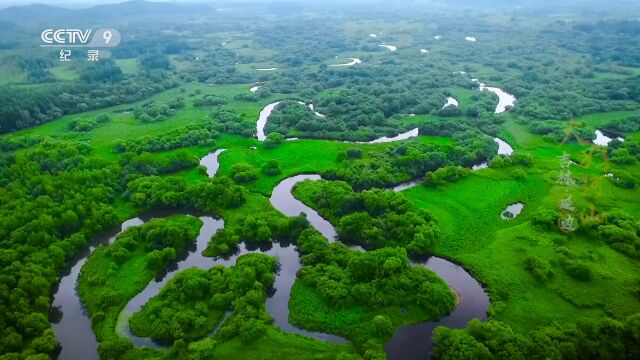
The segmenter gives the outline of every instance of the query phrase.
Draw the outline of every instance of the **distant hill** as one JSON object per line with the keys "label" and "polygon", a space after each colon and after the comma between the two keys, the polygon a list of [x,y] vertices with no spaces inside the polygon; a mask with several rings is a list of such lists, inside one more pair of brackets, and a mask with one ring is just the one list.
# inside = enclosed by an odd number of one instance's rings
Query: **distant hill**
{"label": "distant hill", "polygon": [[50,24],[55,25],[67,22],[71,25],[90,20],[106,20],[124,16],[172,16],[177,14],[192,13],[196,13],[199,11],[210,11],[211,7],[205,4],[179,4],[163,2],[153,2],[141,0],[133,0],[120,3],[112,4],[98,5],[93,7],[80,9],[72,9],[42,4],[35,4],[23,6],[14,6],[0,10],[0,20],[16,23],[29,23]]}

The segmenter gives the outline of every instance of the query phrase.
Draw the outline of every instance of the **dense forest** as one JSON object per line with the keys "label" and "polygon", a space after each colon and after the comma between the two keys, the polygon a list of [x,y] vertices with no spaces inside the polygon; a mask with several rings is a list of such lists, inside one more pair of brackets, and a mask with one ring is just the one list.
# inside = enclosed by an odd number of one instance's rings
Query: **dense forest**
{"label": "dense forest", "polygon": [[[0,349],[0,359],[320,359],[632,359],[640,357],[640,81],[640,8],[634,3],[523,1],[519,7],[502,0],[471,1],[401,3],[301,2],[186,4],[134,1],[75,9],[44,5],[14,6],[0,9]],[[59,61],[59,49],[40,46],[40,32],[46,28],[118,28],[123,40],[116,48],[100,48],[100,61],[93,63],[79,47],[70,62]],[[155,286],[157,292],[145,298],[146,288]],[[130,314],[129,303],[143,300]],[[61,330],[67,325],[78,339]]]}

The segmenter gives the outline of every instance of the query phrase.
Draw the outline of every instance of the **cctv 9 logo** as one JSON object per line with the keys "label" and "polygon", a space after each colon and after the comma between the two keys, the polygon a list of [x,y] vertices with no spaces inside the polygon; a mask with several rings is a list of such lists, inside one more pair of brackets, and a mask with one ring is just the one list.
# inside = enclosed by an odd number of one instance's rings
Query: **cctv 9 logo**
{"label": "cctv 9 logo", "polygon": [[118,45],[121,39],[121,36],[117,29],[107,28],[105,29],[99,29],[93,32],[93,29],[45,29],[41,34],[41,39],[43,43],[41,46],[46,47],[67,47],[71,46],[78,47],[90,47],[94,48],[107,47],[114,47]]}

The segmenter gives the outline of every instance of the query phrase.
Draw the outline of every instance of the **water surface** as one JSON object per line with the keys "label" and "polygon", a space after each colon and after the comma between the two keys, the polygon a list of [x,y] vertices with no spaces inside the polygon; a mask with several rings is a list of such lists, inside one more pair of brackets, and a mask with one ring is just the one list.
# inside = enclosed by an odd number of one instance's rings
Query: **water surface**
{"label": "water surface", "polygon": [[362,61],[358,58],[347,58],[352,61],[342,64],[334,64],[328,66],[334,67],[338,67],[351,66],[362,63]]}
{"label": "water surface", "polygon": [[393,45],[382,44],[378,46],[383,47],[387,49],[391,52],[393,52],[397,50],[397,47]]}
{"label": "water surface", "polygon": [[219,164],[218,157],[221,153],[228,149],[219,149],[205,156],[200,160],[199,164],[206,167],[206,172],[209,177],[214,177],[217,172],[219,168]]}
{"label": "water surface", "polygon": [[[594,144],[602,146],[608,146],[608,144],[614,139],[604,135],[604,133],[600,130],[595,130],[595,133],[596,137],[593,141]],[[620,137],[616,138],[616,139],[620,141],[624,141],[624,139]]]}
{"label": "water surface", "polygon": [[512,219],[518,216],[522,211],[524,207],[524,204],[520,203],[516,203],[510,205],[506,207],[504,211],[502,211],[501,216],[502,219],[507,220]]}

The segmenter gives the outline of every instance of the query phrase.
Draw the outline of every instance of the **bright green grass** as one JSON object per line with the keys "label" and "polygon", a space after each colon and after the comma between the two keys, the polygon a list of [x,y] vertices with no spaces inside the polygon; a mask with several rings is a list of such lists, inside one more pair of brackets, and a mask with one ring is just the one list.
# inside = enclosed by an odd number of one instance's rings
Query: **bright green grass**
{"label": "bright green grass", "polygon": [[640,116],[640,110],[634,110],[632,111],[619,111],[604,113],[598,113],[586,115],[577,118],[578,122],[579,121],[585,122],[587,126],[598,127],[604,124],[612,121],[619,120],[632,116]]}
{"label": "bright green grass", "polygon": [[[577,145],[548,145],[536,136],[526,134],[520,125],[508,123],[506,129],[519,146],[532,151],[536,159],[536,166],[528,171],[528,178],[522,182],[510,178],[510,169],[487,169],[476,172],[460,182],[433,189],[419,186],[403,192],[415,207],[429,209],[438,221],[441,232],[441,241],[436,250],[437,254],[452,258],[464,265],[477,279],[487,286],[492,298],[491,317],[505,321],[518,331],[526,331],[551,322],[573,322],[580,318],[602,316],[606,311],[614,315],[623,316],[640,310],[640,302],[627,290],[637,285],[640,268],[626,257],[593,240],[586,240],[579,236],[565,243],[560,236],[534,228],[530,221],[536,210],[544,208],[557,209],[560,200],[571,194],[578,210],[594,208],[600,211],[613,207],[624,208],[637,216],[639,199],[636,192],[617,188],[599,173],[598,167],[603,163],[595,156],[584,168],[572,166],[575,176],[583,176],[592,180],[567,192],[565,188],[555,184],[555,170],[559,167],[559,157],[565,150],[580,163],[585,150],[592,147]],[[596,275],[592,282],[583,283],[568,277],[558,263],[560,256],[556,251],[559,246],[566,246],[573,256],[585,259]],[[555,275],[552,280],[542,283],[532,277],[524,268],[524,260],[531,254],[552,262]],[[526,205],[520,216],[511,220],[502,220],[499,215],[506,205],[520,201]],[[532,144],[541,144],[538,149]]]}
{"label": "bright green grass", "polygon": [[[119,294],[118,302],[104,311],[104,321],[94,322],[93,327],[96,337],[100,340],[115,338],[119,314],[121,310],[131,298],[144,289],[152,278],[157,275],[158,271],[151,270],[147,266],[146,252],[142,244],[131,250],[131,254],[124,263],[116,265],[107,252],[108,246],[99,247],[88,259],[82,269],[78,282],[78,289],[80,296],[90,315],[93,316],[101,310],[99,306],[104,296],[115,293]],[[165,218],[168,222],[191,229],[194,240],[198,233],[198,228],[203,224],[200,220],[191,216],[179,215],[175,215]],[[94,284],[93,278],[101,278],[105,281],[98,285]]]}
{"label": "bright green grass", "polygon": [[[218,86],[208,86],[192,83],[157,94],[150,98],[136,103],[116,106],[84,113],[69,115],[34,128],[22,130],[5,136],[38,135],[87,142],[93,146],[95,153],[103,157],[110,158],[114,156],[112,149],[116,141],[138,138],[142,136],[163,133],[183,125],[208,118],[212,108],[206,107],[195,108],[191,105],[192,97],[186,96],[196,90],[201,90],[201,96],[208,94],[220,94],[231,100],[228,106],[245,119],[252,121],[256,120],[261,109],[270,99],[264,100],[264,104],[232,101],[233,97],[238,93],[247,92],[249,85]],[[182,96],[186,98],[187,106],[183,109],[179,109],[175,115],[163,121],[151,123],[143,123],[135,119],[131,112],[133,108],[149,101],[162,102],[177,96]],[[84,133],[73,132],[67,128],[68,123],[74,120],[87,120],[92,119],[105,112],[111,116],[111,122],[104,124],[100,124],[90,132]]]}
{"label": "bright green grass", "polygon": [[[262,143],[252,140],[242,144],[243,146],[230,148],[219,156],[220,167],[218,173],[222,175],[230,175],[232,165],[239,163],[248,163],[260,171],[258,179],[246,185],[247,189],[269,196],[274,186],[282,180],[295,174],[310,173],[317,173],[338,166],[337,155],[351,148],[358,148],[362,150],[364,156],[371,151],[380,151],[392,145],[388,144],[352,144],[335,141],[317,140],[308,140],[286,141],[275,148],[265,148]],[[269,160],[277,160],[283,173],[275,176],[267,176],[261,173],[262,166]],[[408,141],[419,141],[423,143],[445,144],[451,141],[444,138],[422,136],[415,140]],[[224,141],[218,141],[218,148],[227,148]],[[256,146],[257,150],[252,150],[249,146]]]}
{"label": "bright green grass", "polygon": [[478,94],[478,91],[463,88],[459,88],[451,88],[450,90],[454,97],[459,103],[459,108],[464,111],[474,102],[471,98],[474,94]]}
{"label": "bright green grass", "polygon": [[348,354],[357,358],[356,351],[351,344],[339,345],[318,341],[297,335],[286,334],[273,327],[269,327],[264,336],[248,345],[236,338],[220,343],[215,343],[211,340],[206,340],[190,345],[192,349],[196,347],[208,347],[207,358],[216,359],[252,359],[311,359],[315,360],[334,359],[338,356],[344,356]]}
{"label": "bright green grass", "polygon": [[383,315],[389,318],[396,328],[405,325],[415,324],[424,321],[433,320],[428,313],[416,306],[402,309],[398,307],[372,308],[359,305],[342,308],[329,305],[310,287],[301,281],[297,279],[292,288],[291,295],[289,300],[290,316],[292,323],[307,329],[331,333],[345,337],[357,344],[362,344],[372,337],[376,337],[372,322],[373,318],[378,315]]}

